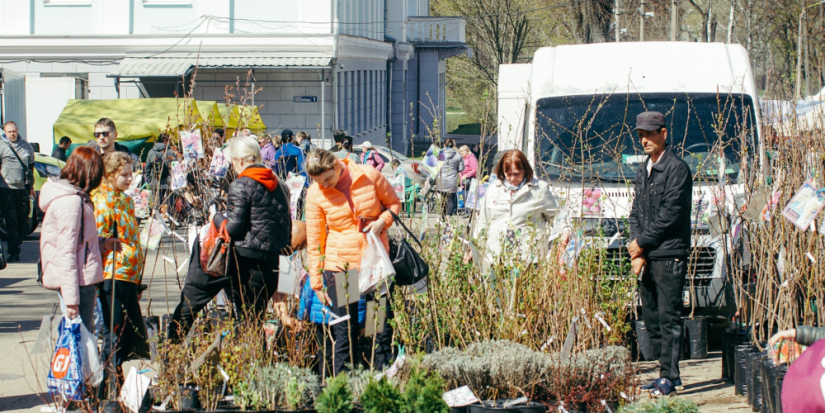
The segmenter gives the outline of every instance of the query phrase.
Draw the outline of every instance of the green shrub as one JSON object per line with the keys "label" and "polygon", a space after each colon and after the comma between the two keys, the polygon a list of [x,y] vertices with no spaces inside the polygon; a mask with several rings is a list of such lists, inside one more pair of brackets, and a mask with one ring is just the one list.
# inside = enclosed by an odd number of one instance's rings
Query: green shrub
{"label": "green shrub", "polygon": [[284,363],[279,363],[274,366],[252,366],[245,380],[235,386],[235,400],[242,410],[271,410],[287,407],[293,409],[313,406],[319,390],[319,378],[310,370],[305,368],[291,367]]}
{"label": "green shrub", "polygon": [[664,398],[653,401],[647,401],[626,405],[620,408],[618,413],[699,413],[699,407],[695,402],[681,398]]}
{"label": "green shrub", "polygon": [[365,409],[365,413],[374,413],[401,412],[403,409],[403,403],[401,395],[397,388],[387,381],[383,376],[379,381],[371,380],[367,385],[360,399],[361,403]]}
{"label": "green shrub", "polygon": [[317,398],[315,407],[318,413],[347,413],[351,412],[354,406],[352,393],[349,386],[349,381],[346,373],[337,376],[329,381],[328,385],[321,394]]}
{"label": "green shrub", "polygon": [[410,377],[406,384],[402,398],[404,405],[404,413],[449,413],[450,409],[442,397],[446,387],[446,383],[437,372],[433,372],[429,373],[421,369],[416,368],[412,372]]}

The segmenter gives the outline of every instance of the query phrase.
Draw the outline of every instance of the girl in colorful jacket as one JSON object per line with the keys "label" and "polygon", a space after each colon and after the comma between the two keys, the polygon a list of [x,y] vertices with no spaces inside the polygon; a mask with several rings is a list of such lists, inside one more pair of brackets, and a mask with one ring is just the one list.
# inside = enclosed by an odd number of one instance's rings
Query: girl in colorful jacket
{"label": "girl in colorful jacket", "polygon": [[[95,208],[96,223],[99,237],[119,239],[122,249],[115,254],[111,252],[103,255],[103,275],[105,279],[99,293],[102,306],[104,323],[102,329],[104,345],[100,358],[106,362],[111,354],[109,334],[110,317],[114,316],[114,343],[117,350],[113,356],[117,367],[120,367],[129,355],[130,350],[120,343],[129,343],[134,348],[134,341],[146,340],[135,331],[135,320],[142,320],[138,298],[138,288],[141,283],[144,263],[144,252],[140,245],[139,232],[132,199],[124,193],[130,186],[132,180],[133,162],[128,154],[120,152],[110,152],[103,157],[105,172],[104,179],[99,188],[92,192],[92,198]],[[114,297],[112,297],[112,274],[115,278]],[[111,314],[112,303],[114,299],[115,314]]]}
{"label": "girl in colorful jacket", "polygon": [[[385,229],[392,225],[393,219],[390,211],[398,215],[401,209],[401,203],[392,186],[382,173],[370,166],[355,164],[348,159],[339,160],[328,151],[317,149],[308,156],[307,171],[314,181],[308,190],[306,211],[308,250],[308,264],[311,286],[323,304],[332,302],[330,295],[325,293],[325,285],[334,285],[334,274],[349,269],[360,269],[362,254],[368,247],[366,232],[371,231],[381,239],[384,249],[389,252],[389,242]],[[348,362],[357,366],[359,362],[358,352],[353,351],[354,361],[350,356],[350,346],[357,344],[358,328],[348,328],[347,323],[338,323],[331,328],[335,342],[334,373],[338,374]],[[348,306],[331,306],[336,315],[357,314],[357,302]],[[390,349],[375,349],[377,353]],[[391,334],[386,327],[383,334]]]}

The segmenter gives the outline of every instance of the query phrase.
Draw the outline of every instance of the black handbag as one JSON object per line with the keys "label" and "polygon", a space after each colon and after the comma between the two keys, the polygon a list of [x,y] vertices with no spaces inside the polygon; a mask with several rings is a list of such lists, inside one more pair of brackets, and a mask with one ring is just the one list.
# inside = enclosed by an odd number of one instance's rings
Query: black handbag
{"label": "black handbag", "polygon": [[[426,277],[429,272],[429,266],[413,248],[407,241],[404,235],[397,240],[390,236],[390,258],[396,272],[395,279],[395,284],[401,286],[413,285]],[[401,226],[412,239],[422,248],[421,244],[417,238],[406,226],[399,218],[396,214],[390,211],[396,223]]]}

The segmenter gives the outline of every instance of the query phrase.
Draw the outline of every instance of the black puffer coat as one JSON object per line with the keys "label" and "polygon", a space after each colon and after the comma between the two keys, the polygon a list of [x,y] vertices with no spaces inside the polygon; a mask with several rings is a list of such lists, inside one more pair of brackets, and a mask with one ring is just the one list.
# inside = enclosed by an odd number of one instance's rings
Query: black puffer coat
{"label": "black puffer coat", "polygon": [[278,255],[291,247],[291,238],[292,224],[289,205],[288,191],[284,184],[278,180],[269,168],[261,165],[249,166],[230,186],[227,198],[228,209],[226,229],[233,241],[238,255],[249,258],[273,260],[278,260]]}

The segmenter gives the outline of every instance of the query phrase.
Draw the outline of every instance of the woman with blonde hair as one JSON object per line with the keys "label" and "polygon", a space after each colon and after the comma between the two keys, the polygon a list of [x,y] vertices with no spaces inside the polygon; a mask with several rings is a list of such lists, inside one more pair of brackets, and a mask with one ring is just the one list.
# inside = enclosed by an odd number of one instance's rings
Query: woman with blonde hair
{"label": "woman with blonde hair", "polygon": [[[391,185],[381,172],[370,166],[355,163],[347,158],[339,160],[327,150],[317,149],[308,154],[307,171],[314,181],[307,192],[306,219],[309,269],[312,287],[323,304],[331,303],[330,295],[325,293],[323,289],[334,285],[334,274],[349,269],[359,269],[363,252],[368,248],[367,233],[371,232],[379,237],[385,250],[389,251],[389,243],[386,230],[394,221],[391,213],[400,214],[401,203]],[[357,347],[358,328],[348,328],[347,323],[338,323],[331,327],[334,343],[334,375],[338,374],[349,363],[356,367],[359,363],[358,351],[352,351],[352,360],[350,349]],[[376,365],[388,364],[390,346],[387,342],[379,342]],[[358,314],[358,306],[356,302],[348,306],[331,306],[336,315]],[[384,341],[393,334],[385,327]]]}
{"label": "woman with blonde hair", "polygon": [[[257,318],[264,317],[268,299],[277,291],[279,255],[291,255],[292,222],[290,212],[288,191],[284,183],[279,180],[271,169],[262,164],[261,151],[257,141],[249,138],[231,140],[226,149],[227,157],[238,176],[229,187],[227,198],[226,230],[232,240],[234,252],[230,257],[234,263],[229,263],[233,294],[237,309],[252,310]],[[213,224],[220,229],[224,218],[216,214]]]}
{"label": "woman with blonde hair", "polygon": [[[121,250],[104,253],[102,259],[104,281],[99,292],[103,316],[102,334],[104,343],[101,359],[105,361],[112,356],[119,371],[123,362],[131,357],[131,348],[145,347],[145,338],[138,333],[139,326],[135,320],[143,321],[138,300],[138,289],[141,283],[144,264],[144,252],[140,244],[138,224],[136,219],[133,200],[123,192],[128,190],[132,181],[133,161],[129,154],[121,152],[111,152],[103,155],[104,178],[98,188],[91,193],[91,199],[94,205],[98,238],[114,238],[120,241]],[[112,343],[117,351],[113,352],[111,348]]]}

